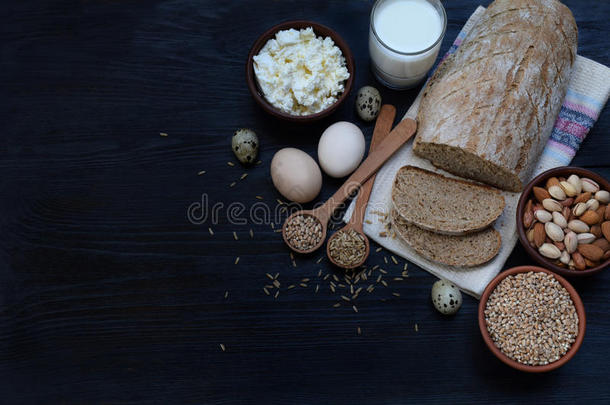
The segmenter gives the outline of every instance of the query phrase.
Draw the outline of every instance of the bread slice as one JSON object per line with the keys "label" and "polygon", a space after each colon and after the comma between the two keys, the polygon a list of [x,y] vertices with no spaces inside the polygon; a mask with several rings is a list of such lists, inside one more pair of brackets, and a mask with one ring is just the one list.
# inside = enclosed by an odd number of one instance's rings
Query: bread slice
{"label": "bread slice", "polygon": [[394,207],[406,222],[432,232],[449,235],[462,235],[479,231],[489,226],[501,215],[505,205],[504,197],[493,188],[461,180],[452,179],[433,172],[412,166],[404,166],[398,172],[395,178],[392,193],[392,199]]}
{"label": "bread slice", "polygon": [[391,217],[392,230],[406,243],[422,256],[430,260],[450,266],[469,267],[480,265],[486,263],[498,254],[501,244],[501,236],[496,230],[490,227],[480,232],[458,236],[443,235],[428,231],[408,223],[398,214],[396,210],[392,210]]}

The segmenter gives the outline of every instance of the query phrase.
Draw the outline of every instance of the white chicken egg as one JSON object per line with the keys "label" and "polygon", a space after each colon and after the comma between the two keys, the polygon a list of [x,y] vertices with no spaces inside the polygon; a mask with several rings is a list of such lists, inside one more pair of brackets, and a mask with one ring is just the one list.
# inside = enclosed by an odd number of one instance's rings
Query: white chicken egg
{"label": "white chicken egg", "polygon": [[274,156],[271,163],[271,175],[273,183],[277,190],[287,199],[294,202],[301,203],[311,202],[320,192],[322,184],[322,175],[319,167],[315,160],[306,153],[298,149],[292,148],[285,148],[278,151]]}
{"label": "white chicken egg", "polygon": [[319,140],[318,149],[318,160],[325,173],[332,177],[338,178],[345,177],[356,169],[362,160],[365,150],[365,139],[361,130],[355,125],[349,122],[342,121],[333,124],[326,129]]}

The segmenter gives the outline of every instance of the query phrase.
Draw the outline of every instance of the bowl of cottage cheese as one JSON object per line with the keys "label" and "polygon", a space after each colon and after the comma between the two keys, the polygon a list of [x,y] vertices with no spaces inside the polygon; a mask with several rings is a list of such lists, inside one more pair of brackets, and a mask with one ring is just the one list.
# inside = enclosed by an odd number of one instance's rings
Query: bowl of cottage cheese
{"label": "bowl of cottage cheese", "polygon": [[310,122],[323,118],[337,109],[347,97],[351,89],[355,73],[353,57],[349,48],[343,39],[332,29],[310,21],[289,21],[272,27],[259,37],[250,50],[246,67],[246,73],[248,86],[256,102],[267,112],[277,117],[294,122]]}

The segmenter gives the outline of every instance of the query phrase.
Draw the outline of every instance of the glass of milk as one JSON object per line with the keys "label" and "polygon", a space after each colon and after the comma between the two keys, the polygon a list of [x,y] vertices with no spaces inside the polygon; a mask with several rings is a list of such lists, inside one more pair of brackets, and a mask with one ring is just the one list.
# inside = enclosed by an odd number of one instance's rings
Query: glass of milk
{"label": "glass of milk", "polygon": [[371,13],[369,37],[369,50],[373,73],[380,82],[388,87],[396,89],[406,89],[414,87],[425,77],[437,58],[445,32],[447,20],[444,8],[439,0],[376,0]]}

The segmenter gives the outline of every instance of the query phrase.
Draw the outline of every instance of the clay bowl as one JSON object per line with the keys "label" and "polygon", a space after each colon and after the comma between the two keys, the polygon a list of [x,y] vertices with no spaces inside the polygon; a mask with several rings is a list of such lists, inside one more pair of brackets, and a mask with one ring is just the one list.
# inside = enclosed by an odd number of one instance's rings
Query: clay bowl
{"label": "clay bowl", "polygon": [[[288,121],[302,123],[307,123],[319,120],[329,115],[337,109],[348,97],[353,85],[355,74],[355,62],[351,51],[346,42],[333,30],[323,25],[310,21],[302,20],[284,22],[272,27],[266,31],[256,40],[251,49],[248,56],[246,66],[246,79],[248,87],[255,101],[268,113],[278,118]],[[293,28],[299,30],[312,26],[316,36],[331,37],[334,42],[340,49],[346,61],[346,66],[351,76],[346,81],[344,90],[335,103],[324,110],[317,113],[304,116],[298,116],[289,114],[278,109],[266,100],[256,81],[253,64],[253,57],[257,55],[268,40],[273,38],[278,31]]]}
{"label": "clay bowl", "polygon": [[573,270],[556,265],[552,260],[546,258],[539,253],[538,250],[531,246],[527,240],[526,231],[523,226],[523,215],[525,206],[530,198],[534,198],[532,190],[534,186],[545,187],[546,180],[552,177],[568,177],[572,174],[576,174],[580,177],[586,177],[595,181],[600,185],[601,189],[610,190],[610,183],[605,179],[599,175],[591,171],[577,167],[565,166],[551,169],[541,174],[535,178],[526,186],[521,195],[518,204],[516,212],[516,217],[518,235],[521,243],[531,258],[542,266],[551,270],[554,272],[566,277],[577,277],[588,276],[599,272],[606,268],[610,265],[610,259],[606,260],[596,267],[588,268],[584,270]]}
{"label": "clay bowl", "polygon": [[[491,281],[486,288],[480,300],[478,311],[479,328],[482,336],[487,346],[496,357],[504,363],[511,367],[524,372],[537,373],[547,372],[559,368],[569,361],[576,353],[579,349],[583,341],[586,328],[586,319],[584,306],[577,292],[567,280],[560,276],[546,269],[535,266],[518,266],[502,272]],[[575,306],[577,314],[579,319],[578,334],[575,341],[567,353],[558,360],[550,364],[538,366],[526,365],[518,362],[505,355],[494,343],[487,329],[484,313],[489,297],[499,283],[507,276],[531,271],[538,272],[543,272],[553,275],[562,286],[568,291]]]}

